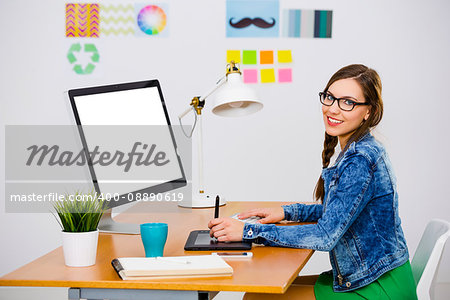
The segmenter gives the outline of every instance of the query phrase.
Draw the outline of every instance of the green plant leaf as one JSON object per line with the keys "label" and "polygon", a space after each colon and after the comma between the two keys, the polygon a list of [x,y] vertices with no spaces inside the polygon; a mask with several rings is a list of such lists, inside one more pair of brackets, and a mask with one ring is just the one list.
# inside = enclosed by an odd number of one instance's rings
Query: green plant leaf
{"label": "green plant leaf", "polygon": [[107,208],[107,202],[100,198],[94,190],[89,191],[91,192],[84,193],[77,191],[73,194],[66,194],[63,200],[55,203],[54,208],[59,218],[60,222],[57,220],[64,232],[84,232],[96,230],[99,222],[104,212]]}

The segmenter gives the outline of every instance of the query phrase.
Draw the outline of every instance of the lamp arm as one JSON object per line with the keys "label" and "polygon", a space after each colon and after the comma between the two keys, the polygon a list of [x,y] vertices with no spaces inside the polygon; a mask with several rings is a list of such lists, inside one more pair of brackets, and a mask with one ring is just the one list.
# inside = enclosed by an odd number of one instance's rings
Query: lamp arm
{"label": "lamp arm", "polygon": [[[226,76],[224,76],[217,81],[215,86],[209,90],[204,94],[206,96],[200,96],[197,101],[201,103],[203,101],[212,94],[223,85],[226,81]],[[185,111],[181,113],[178,117],[181,123],[181,119],[189,113],[194,108],[193,102],[191,102],[190,106]]]}
{"label": "lamp arm", "polygon": [[199,101],[203,101],[212,94],[224,84],[226,83],[226,76],[221,77],[216,83],[216,85],[205,93],[203,95],[205,96],[201,96],[199,99]]}
{"label": "lamp arm", "polygon": [[181,122],[181,119],[185,116],[192,110],[193,110],[193,107],[192,106],[188,106],[190,107],[188,108],[182,113],[178,116],[178,117]]}

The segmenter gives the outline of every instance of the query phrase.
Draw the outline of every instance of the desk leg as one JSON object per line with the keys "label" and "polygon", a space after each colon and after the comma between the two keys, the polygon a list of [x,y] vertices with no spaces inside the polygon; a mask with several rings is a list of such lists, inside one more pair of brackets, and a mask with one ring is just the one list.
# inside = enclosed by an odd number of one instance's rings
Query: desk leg
{"label": "desk leg", "polygon": [[199,291],[198,294],[198,300],[212,300],[219,292],[214,291],[214,292]]}
{"label": "desk leg", "polygon": [[80,292],[81,292],[79,288],[69,288],[68,293],[68,299],[71,300],[77,300],[81,299],[80,296]]}
{"label": "desk leg", "polygon": [[68,295],[68,300],[78,300],[82,299],[95,300],[101,299],[118,300],[149,300],[153,299],[160,300],[168,300],[177,299],[190,300],[209,299],[200,297],[205,292],[191,291],[163,290],[152,290],[130,289],[108,289],[86,288],[69,288]]}

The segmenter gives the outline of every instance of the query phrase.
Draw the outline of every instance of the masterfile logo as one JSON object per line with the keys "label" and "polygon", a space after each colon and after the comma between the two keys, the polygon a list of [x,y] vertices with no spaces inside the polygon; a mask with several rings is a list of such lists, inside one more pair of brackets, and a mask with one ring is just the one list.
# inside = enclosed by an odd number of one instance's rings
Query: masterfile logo
{"label": "masterfile logo", "polygon": [[74,165],[81,166],[86,165],[88,161],[93,165],[98,164],[102,166],[107,166],[113,164],[124,167],[124,172],[128,172],[132,165],[141,166],[148,166],[152,165],[157,166],[163,166],[170,162],[165,152],[156,150],[157,144],[150,145],[139,142],[135,142],[130,152],[126,153],[119,151],[114,152],[104,151],[100,152],[100,146],[95,146],[93,150],[87,153],[83,150],[77,153],[70,151],[62,151],[58,145],[54,145],[50,147],[46,145],[39,146],[34,144],[26,149],[30,151],[30,155],[26,163],[27,166],[35,165],[40,167],[44,162],[51,166],[57,165],[62,166],[70,166]]}

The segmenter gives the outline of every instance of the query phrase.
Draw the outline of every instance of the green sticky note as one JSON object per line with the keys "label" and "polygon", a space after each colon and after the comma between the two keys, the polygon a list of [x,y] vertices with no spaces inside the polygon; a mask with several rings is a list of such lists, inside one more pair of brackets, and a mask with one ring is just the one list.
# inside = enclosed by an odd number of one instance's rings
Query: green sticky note
{"label": "green sticky note", "polygon": [[249,65],[253,65],[257,64],[257,51],[255,50],[243,50],[243,62],[241,63]]}
{"label": "green sticky note", "polygon": [[233,60],[234,62],[239,63],[241,62],[240,50],[227,50],[227,63],[229,63]]}
{"label": "green sticky note", "polygon": [[291,63],[292,61],[292,57],[291,50],[279,50],[278,53],[278,62],[281,63]]}
{"label": "green sticky note", "polygon": [[275,70],[273,69],[262,69],[260,70],[261,78],[261,82],[264,83],[268,83],[275,82]]}

